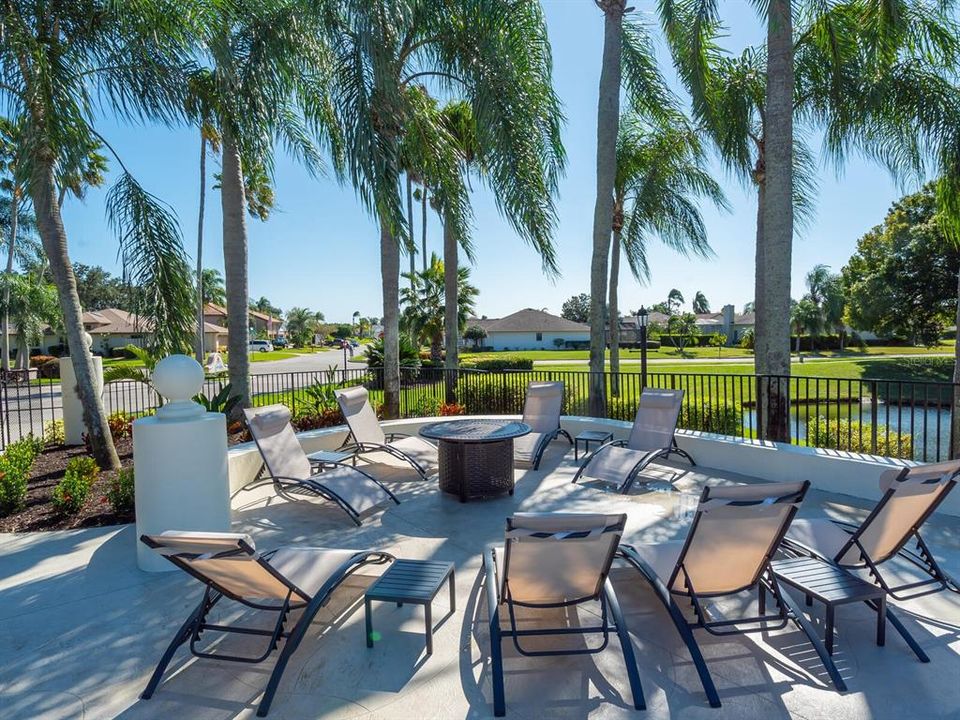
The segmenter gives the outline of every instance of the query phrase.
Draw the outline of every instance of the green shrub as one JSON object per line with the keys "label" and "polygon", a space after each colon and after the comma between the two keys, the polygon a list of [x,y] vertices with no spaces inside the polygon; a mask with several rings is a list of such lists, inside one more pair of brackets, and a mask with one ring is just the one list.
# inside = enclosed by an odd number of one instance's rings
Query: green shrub
{"label": "green shrub", "polygon": [[441,402],[439,398],[431,395],[417,397],[416,403],[409,413],[415,417],[432,417],[439,416],[440,412]]}
{"label": "green shrub", "polygon": [[134,470],[129,468],[118,471],[111,479],[106,492],[106,498],[116,514],[128,514],[134,511],[135,503],[134,499],[135,493]]}
{"label": "green shrub", "polygon": [[63,445],[65,442],[65,429],[63,420],[51,420],[46,423],[43,428],[43,438],[47,446]]}
{"label": "green shrub", "polygon": [[872,446],[870,425],[856,421],[830,419],[829,426],[826,417],[820,416],[807,424],[807,443],[812,446],[861,453],[868,453],[891,457],[912,459],[913,455],[912,434],[889,430],[889,438],[887,426],[877,425],[877,446],[875,452]]}
{"label": "green shrub", "polygon": [[481,375],[463,375],[457,384],[457,398],[459,403],[467,408],[467,414],[518,414],[522,411],[527,381],[525,377],[510,375],[495,375],[488,377]]}
{"label": "green shrub", "polygon": [[32,435],[9,445],[4,453],[0,458],[0,516],[15,512],[21,508],[27,493],[29,476],[34,462],[37,456],[42,449],[42,445]]}
{"label": "green shrub", "polygon": [[114,440],[130,437],[132,436],[132,426],[135,416],[129,413],[122,411],[118,411],[108,415],[108,425],[112,436]]}
{"label": "green shrub", "polygon": [[71,459],[68,463],[64,476],[54,489],[52,495],[52,503],[59,512],[71,514],[79,512],[88,497],[91,487],[99,475],[99,468],[93,458],[86,456],[79,456]]}
{"label": "green shrub", "polygon": [[736,403],[716,403],[707,401],[702,404],[696,403],[682,406],[678,422],[678,427],[691,430],[731,436],[742,437],[743,433],[743,413],[742,406]]}
{"label": "green shrub", "polygon": [[291,423],[297,431],[304,431],[336,426],[346,423],[339,407],[335,408],[318,411],[309,408],[299,409],[296,414],[292,417]]}
{"label": "green shrub", "polygon": [[533,370],[533,359],[522,357],[506,357],[508,358],[490,359],[483,359],[475,361],[472,365],[473,368],[488,372],[501,372],[509,370]]}
{"label": "green shrub", "polygon": [[754,328],[748,328],[739,340],[739,346],[744,349],[754,349],[755,339]]}

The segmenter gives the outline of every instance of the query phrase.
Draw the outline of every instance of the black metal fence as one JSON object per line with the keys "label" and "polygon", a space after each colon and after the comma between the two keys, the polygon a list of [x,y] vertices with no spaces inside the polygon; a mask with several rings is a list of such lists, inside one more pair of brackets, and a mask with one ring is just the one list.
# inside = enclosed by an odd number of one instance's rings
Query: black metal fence
{"label": "black metal fence", "polygon": [[[679,426],[683,428],[745,438],[763,438],[758,398],[765,385],[776,383],[788,390],[790,440],[796,444],[931,461],[943,460],[950,456],[954,385],[949,383],[884,380],[655,372],[647,374],[647,386],[685,390]],[[534,381],[561,381],[565,384],[564,415],[589,415],[588,389],[594,377],[590,372],[542,370],[488,372],[466,369],[450,372],[443,369],[421,368],[401,371],[400,410],[401,417],[432,416],[442,414],[521,414],[527,383]],[[298,417],[335,410],[334,388],[362,384],[368,388],[375,406],[383,403],[383,376],[379,368],[252,375],[249,382],[253,405],[284,403]],[[0,444],[4,445],[28,434],[46,435],[54,428],[50,423],[62,417],[62,393],[59,381],[33,381],[0,386]],[[602,413],[603,417],[632,421],[643,389],[639,372],[601,374],[606,393]],[[107,383],[103,395],[107,412],[140,415],[155,411],[161,400],[149,384],[132,381]],[[206,379],[203,392],[211,398],[227,383],[225,376]]]}

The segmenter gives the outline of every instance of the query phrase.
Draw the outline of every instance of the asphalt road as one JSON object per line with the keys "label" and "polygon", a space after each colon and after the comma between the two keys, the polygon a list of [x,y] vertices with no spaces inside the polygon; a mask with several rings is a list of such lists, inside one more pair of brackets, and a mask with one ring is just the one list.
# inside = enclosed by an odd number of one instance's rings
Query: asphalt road
{"label": "asphalt road", "polygon": [[[343,350],[338,349],[301,355],[294,358],[261,362],[254,362],[250,364],[250,373],[257,375],[279,373],[318,371],[326,370],[334,366],[341,370],[344,368],[344,355]],[[347,369],[360,369],[364,368],[364,363],[350,363],[349,352]],[[358,353],[362,348],[354,348],[354,353]]]}

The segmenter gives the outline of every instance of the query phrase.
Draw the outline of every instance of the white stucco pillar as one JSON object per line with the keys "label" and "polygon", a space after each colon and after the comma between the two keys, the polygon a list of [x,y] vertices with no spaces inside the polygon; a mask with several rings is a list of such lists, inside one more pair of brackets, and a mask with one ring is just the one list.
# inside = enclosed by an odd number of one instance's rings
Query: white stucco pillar
{"label": "white stucco pillar", "polygon": [[[59,358],[62,400],[62,412],[66,445],[83,445],[83,436],[86,430],[83,418],[83,410],[82,403],[76,389],[76,379],[71,357]],[[94,378],[94,385],[97,392],[102,398],[104,385],[103,374],[102,358],[98,356],[93,356]],[[87,333],[83,333],[84,341],[88,353],[92,343],[92,337]]]}
{"label": "white stucco pillar", "polygon": [[[158,534],[167,530],[227,532],[231,524],[227,453],[226,419],[222,413],[210,413],[190,399],[202,389],[204,370],[193,358],[182,355],[172,355],[160,361],[153,372],[153,386],[166,401],[154,417],[139,418],[133,426],[137,539],[143,534]],[[153,572],[174,570],[175,566],[137,540],[138,565],[141,569]]]}

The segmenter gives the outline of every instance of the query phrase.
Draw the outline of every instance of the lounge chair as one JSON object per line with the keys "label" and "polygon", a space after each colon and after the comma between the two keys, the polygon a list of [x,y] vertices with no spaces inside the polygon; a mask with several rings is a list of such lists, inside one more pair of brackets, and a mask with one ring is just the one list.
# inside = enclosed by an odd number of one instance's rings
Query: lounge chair
{"label": "lounge chair", "polygon": [[642,394],[628,441],[614,440],[604,444],[586,457],[572,480],[575,484],[582,477],[613,483],[619,492],[627,494],[638,476],[652,461],[676,454],[686,459],[691,465],[695,465],[693,458],[685,451],[678,447],[674,435],[683,399],[683,390],[645,389]]}
{"label": "lounge chair", "polygon": [[[638,571],[649,584],[665,607],[690,653],[711,706],[720,707],[720,698],[692,631],[700,627],[715,636],[782,629],[791,621],[797,624],[813,646],[837,689],[844,692],[846,687],[823,643],[791,597],[781,590],[771,567],[771,560],[807,491],[810,482],[797,483],[767,483],[755,485],[705,488],[685,541],[659,543],[654,545],[621,545],[619,555]],[[713,618],[704,601],[746,592],[758,591],[759,614],[735,619]],[[689,600],[694,618],[689,621],[677,604],[678,599]],[[777,610],[768,614],[766,606],[766,592],[772,594]]]}
{"label": "lounge chair", "polygon": [[560,421],[564,392],[564,382],[530,382],[527,388],[522,421],[531,427],[531,432],[514,440],[514,450],[515,460],[522,463],[528,463],[536,470],[549,443],[562,435],[573,445],[573,440],[569,433],[560,427]]}
{"label": "lounge chair", "polygon": [[291,490],[322,497],[337,504],[357,525],[361,525],[361,514],[389,500],[399,505],[399,500],[375,478],[362,470],[330,459],[329,454],[319,453],[312,456],[306,454],[297,439],[290,421],[291,413],[283,404],[246,409],[245,413],[250,431],[264,462],[264,466],[278,492],[288,495]]}
{"label": "lounge chair", "polygon": [[356,457],[371,462],[394,459],[409,465],[418,472],[423,479],[428,479],[428,469],[439,465],[437,447],[419,437],[396,433],[386,435],[381,427],[369,402],[367,390],[361,386],[335,391],[338,403],[349,427],[350,434],[340,449],[352,453]]}
{"label": "lounge chair", "polygon": [[[848,569],[861,568],[867,570],[870,579],[895,600],[907,600],[946,590],[960,593],[960,585],[942,569],[920,534],[920,527],[944,500],[960,478],[960,460],[900,469],[891,469],[881,474],[880,485],[883,496],[868,517],[858,525],[824,519],[796,520],[787,535],[785,546],[790,550],[816,556]],[[899,583],[886,577],[882,569],[883,564],[897,557],[907,561],[928,577],[915,582]],[[916,544],[912,550],[907,547],[912,539]]]}
{"label": "lounge chair", "polygon": [[[205,585],[203,599],[177,632],[161,658],[141,697],[146,700],[153,695],[176,651],[188,640],[191,654],[197,657],[244,663],[259,663],[268,658],[285,638],[284,646],[274,667],[257,711],[258,717],[266,716],[288,661],[298,647],[316,614],[343,581],[363,566],[393,561],[393,556],[383,552],[300,547],[283,547],[265,554],[258,553],[251,538],[245,534],[167,531],[159,535],[141,535],[141,541],[163,555],[175,565]],[[277,620],[272,629],[259,629],[208,623],[207,618],[212,609],[225,597],[254,609],[277,613]],[[268,637],[264,652],[257,656],[240,656],[211,652],[209,645],[199,649],[200,636],[205,633],[235,633]],[[289,612],[302,609],[302,615],[290,631],[284,629]]]}
{"label": "lounge chair", "polygon": [[[491,647],[491,669],[495,716],[505,715],[502,649],[502,637],[510,637],[519,653],[526,657],[597,653],[606,648],[611,630],[616,630],[624,657],[635,709],[645,709],[643,693],[630,636],[608,574],[626,522],[626,515],[543,513],[519,513],[507,519],[504,547],[488,546],[484,552],[484,561]],[[600,602],[600,625],[584,627],[578,626],[536,629],[517,628],[516,607],[538,609],[569,607],[591,601]],[[571,634],[601,634],[603,639],[599,647],[578,649],[530,650],[521,645],[521,637],[564,636]],[[510,629],[501,629],[500,610],[505,607],[508,614]]]}

